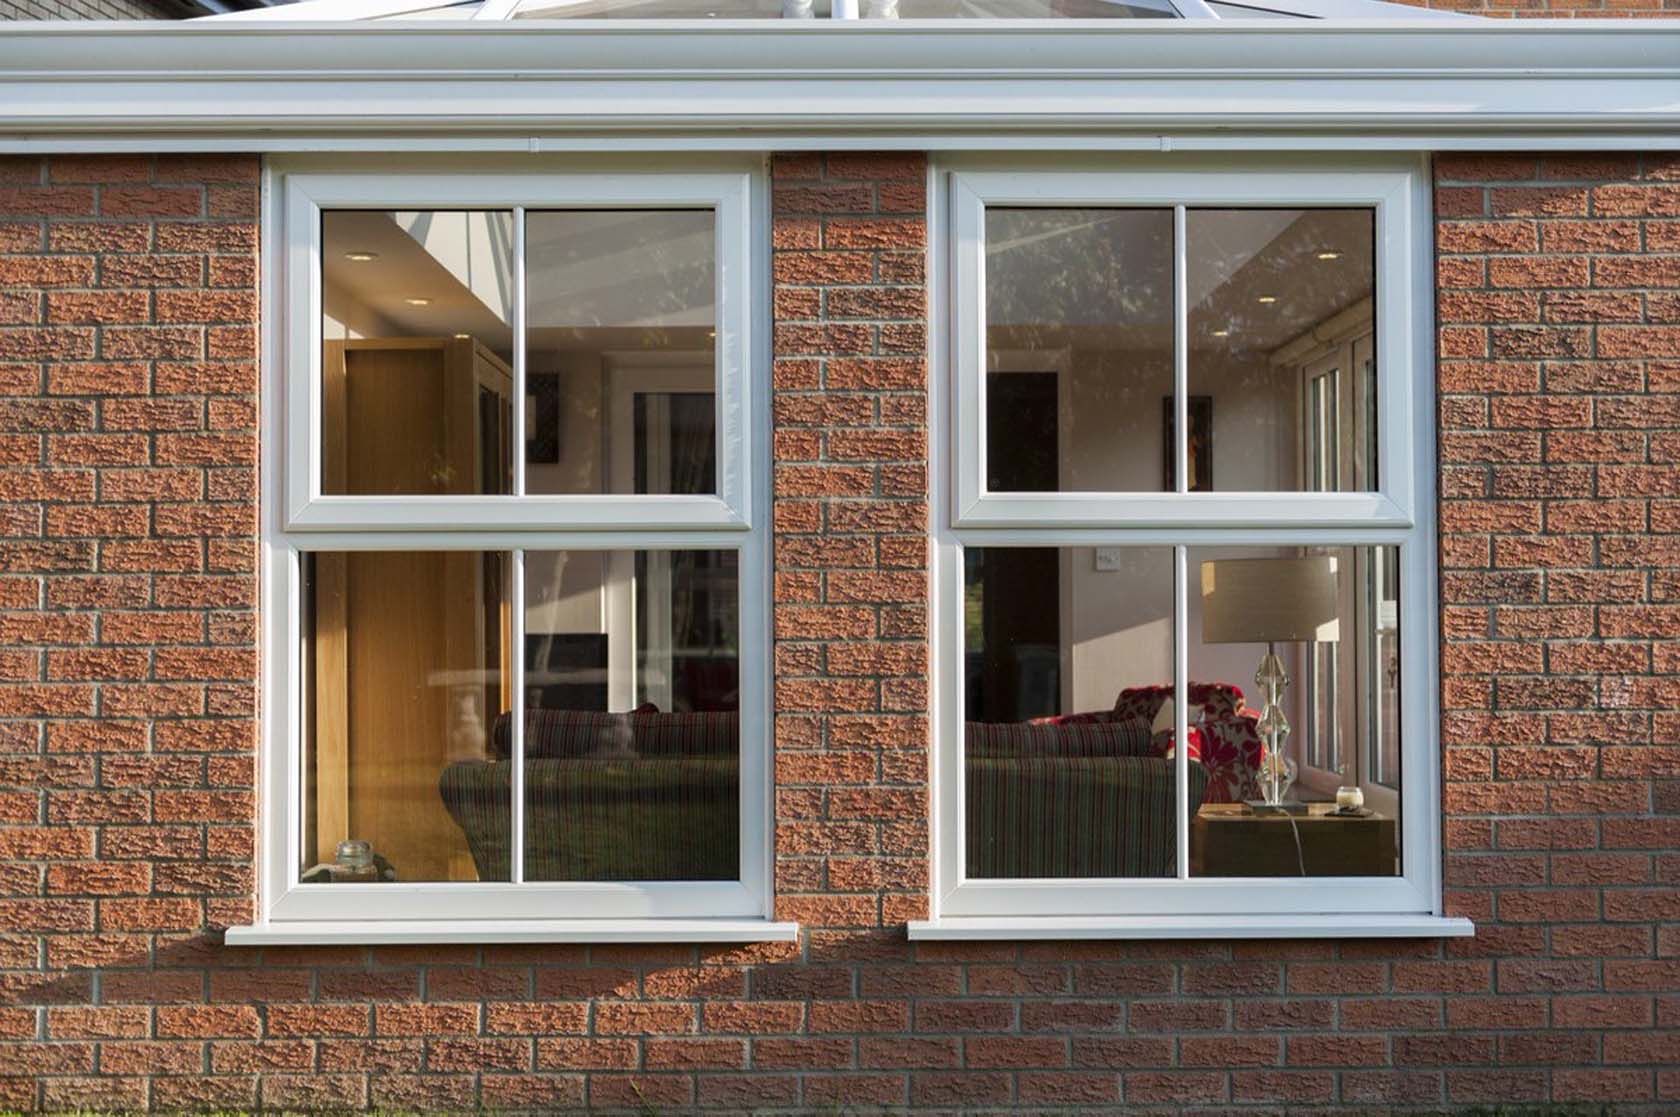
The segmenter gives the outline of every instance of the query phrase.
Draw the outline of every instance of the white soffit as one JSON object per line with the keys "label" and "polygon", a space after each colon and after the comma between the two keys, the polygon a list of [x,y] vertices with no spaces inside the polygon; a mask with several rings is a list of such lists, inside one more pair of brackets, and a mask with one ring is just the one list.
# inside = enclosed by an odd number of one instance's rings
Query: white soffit
{"label": "white soffit", "polygon": [[1143,148],[1680,148],[1680,24],[1663,21],[1301,20],[883,21],[777,20],[730,22],[377,19],[305,23],[265,19],[176,23],[11,23],[0,26],[0,149],[180,149],[195,146],[247,150],[647,150],[654,147]]}

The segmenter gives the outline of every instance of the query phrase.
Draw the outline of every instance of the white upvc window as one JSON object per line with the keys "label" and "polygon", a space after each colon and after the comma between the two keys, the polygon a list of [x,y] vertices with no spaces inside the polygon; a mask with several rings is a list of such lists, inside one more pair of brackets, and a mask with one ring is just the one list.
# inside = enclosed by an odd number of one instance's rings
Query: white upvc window
{"label": "white upvc window", "polygon": [[281,401],[264,424],[264,686],[262,898],[257,924],[229,930],[229,942],[663,939],[713,941],[789,938],[797,928],[769,921],[769,556],[763,431],[767,429],[765,189],[757,160],[570,161],[463,167],[395,161],[369,168],[305,159],[270,166],[265,189],[265,398]]}
{"label": "white upvc window", "polygon": [[[949,371],[937,384],[935,416],[935,873],[931,919],[911,926],[912,937],[1469,934],[1470,923],[1441,915],[1427,168],[1403,158],[1291,159],[1072,157],[1052,161],[950,157],[934,173],[936,275],[935,365]],[[1338,788],[1363,790],[1364,807],[1337,812]]]}

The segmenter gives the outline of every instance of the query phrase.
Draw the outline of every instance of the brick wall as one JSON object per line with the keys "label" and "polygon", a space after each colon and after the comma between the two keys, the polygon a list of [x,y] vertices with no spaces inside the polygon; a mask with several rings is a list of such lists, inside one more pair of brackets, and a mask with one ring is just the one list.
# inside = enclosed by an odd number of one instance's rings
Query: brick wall
{"label": "brick wall", "polygon": [[128,157],[0,162],[0,1014],[0,1108],[553,1105],[672,1112],[698,1107],[1140,1106],[1142,1112],[1427,1111],[1550,1099],[1618,1102],[1624,1115],[1680,1105],[1679,760],[1674,707],[1680,592],[1670,540],[1680,536],[1680,164],[1619,158],[1445,158],[1440,167],[1447,841],[1451,904],[1481,923],[1475,940],[1441,941],[907,944],[901,923],[925,912],[927,777],[925,167],[919,157],[790,156],[774,162],[777,914],[806,924],[799,945],[223,949],[213,929],[249,914],[253,873],[254,160]]}
{"label": "brick wall", "polygon": [[[10,158],[0,161],[0,733],[0,1036],[0,1107],[138,1104],[148,1099],[148,1073],[186,1068],[192,1050],[170,1041],[191,1024],[166,1004],[201,1002],[210,985],[240,978],[205,973],[200,931],[251,911],[254,841],[256,386],[255,365],[257,160],[181,157]],[[190,1101],[196,1085],[178,1077],[151,1090],[156,1103]]]}
{"label": "brick wall", "polygon": [[1441,454],[1447,875],[1453,907],[1478,919],[1481,958],[1442,975],[1461,1061],[1486,1063],[1483,1080],[1505,1082],[1511,1099],[1680,1102],[1680,807],[1680,642],[1680,319],[1680,158],[1626,156],[1450,157],[1437,161]]}

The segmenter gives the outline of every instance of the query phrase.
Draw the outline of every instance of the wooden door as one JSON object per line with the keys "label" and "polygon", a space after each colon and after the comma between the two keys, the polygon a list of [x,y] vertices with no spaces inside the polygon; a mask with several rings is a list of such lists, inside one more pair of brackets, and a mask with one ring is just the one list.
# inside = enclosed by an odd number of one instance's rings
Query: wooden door
{"label": "wooden door", "polygon": [[[367,839],[407,881],[476,879],[466,841],[438,796],[438,775],[452,761],[483,758],[492,718],[508,705],[506,583],[500,558],[473,552],[382,552],[322,554],[314,559],[315,853],[329,861],[339,839]],[[505,366],[469,339],[396,339],[331,343],[325,349],[323,490],[369,494],[461,494],[504,491],[510,377]]]}

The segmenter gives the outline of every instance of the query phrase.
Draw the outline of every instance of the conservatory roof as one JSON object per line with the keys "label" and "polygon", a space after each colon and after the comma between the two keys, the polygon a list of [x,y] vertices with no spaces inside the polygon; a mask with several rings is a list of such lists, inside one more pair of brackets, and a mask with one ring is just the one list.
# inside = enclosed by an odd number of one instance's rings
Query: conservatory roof
{"label": "conservatory roof", "polygon": [[330,20],[353,21],[463,20],[474,21],[600,19],[611,20],[937,20],[960,19],[1011,20],[1163,20],[1320,19],[1455,21],[1475,18],[1457,13],[1380,0],[454,0],[303,0],[293,3],[204,17],[216,21]]}

